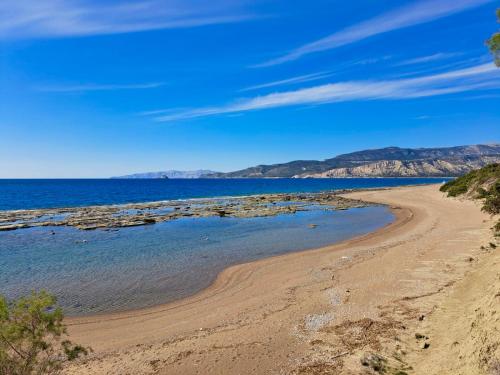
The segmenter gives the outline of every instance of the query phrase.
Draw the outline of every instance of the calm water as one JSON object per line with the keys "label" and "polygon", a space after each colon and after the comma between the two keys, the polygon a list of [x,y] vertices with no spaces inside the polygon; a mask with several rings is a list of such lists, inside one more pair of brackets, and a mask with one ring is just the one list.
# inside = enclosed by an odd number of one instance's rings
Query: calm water
{"label": "calm water", "polygon": [[[147,226],[120,229],[116,231],[80,231],[74,228],[54,227],[24,229],[10,232],[0,232],[0,293],[12,298],[25,294],[34,289],[44,288],[55,294],[67,313],[71,315],[109,311],[116,311],[148,306],[170,301],[190,295],[209,285],[220,271],[230,265],[289,252],[319,247],[373,231],[391,222],[394,217],[386,207],[374,206],[343,211],[327,211],[320,209],[273,217],[239,219],[235,218],[189,218]],[[311,229],[307,224],[318,224],[317,228]]]}
{"label": "calm water", "polygon": [[[231,265],[284,253],[319,247],[373,231],[390,223],[394,219],[387,207],[373,206],[343,211],[329,211],[319,207],[309,211],[273,217],[251,218],[188,218],[146,226],[107,231],[84,231],[63,227],[41,227],[0,233],[0,293],[12,298],[43,288],[55,294],[68,314],[73,315],[124,310],[155,305],[188,296],[208,286],[220,271]],[[440,182],[444,179],[385,178],[380,179],[255,179],[221,180],[0,180],[0,209],[48,208],[152,201],[201,197],[232,196],[277,192],[311,192],[336,189],[378,187]],[[314,230],[307,224],[318,224]]]}
{"label": "calm water", "polygon": [[383,187],[440,182],[448,179],[438,178],[355,178],[351,179],[233,179],[229,180],[213,179],[185,180],[180,179],[164,180],[160,179],[150,180],[83,179],[75,180],[0,180],[0,210],[65,207],[146,202],[163,200],[223,196],[236,196],[267,193],[315,192],[325,190],[357,188]]}

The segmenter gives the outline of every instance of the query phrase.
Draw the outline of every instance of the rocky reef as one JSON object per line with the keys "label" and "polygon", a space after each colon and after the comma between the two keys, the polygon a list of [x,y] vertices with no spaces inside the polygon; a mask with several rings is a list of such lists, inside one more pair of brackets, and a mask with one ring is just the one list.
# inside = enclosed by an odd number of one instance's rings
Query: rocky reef
{"label": "rocky reef", "polygon": [[269,194],[240,197],[212,198],[181,200],[129,204],[47,209],[4,211],[0,211],[0,231],[14,230],[25,228],[45,226],[69,226],[84,230],[105,229],[146,225],[189,217],[208,217],[212,216],[244,218],[272,216],[283,214],[292,214],[299,211],[306,211],[318,206],[326,210],[343,210],[351,208],[368,206],[368,203],[339,196],[343,191],[294,194]]}

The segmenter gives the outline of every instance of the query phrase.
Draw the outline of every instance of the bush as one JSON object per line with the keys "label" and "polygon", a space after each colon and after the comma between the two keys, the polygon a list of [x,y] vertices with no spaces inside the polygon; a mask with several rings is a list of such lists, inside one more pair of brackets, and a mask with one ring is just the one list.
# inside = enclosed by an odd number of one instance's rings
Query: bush
{"label": "bush", "polygon": [[485,196],[485,201],[483,207],[484,211],[495,215],[500,213],[500,181],[496,181],[486,193]]}
{"label": "bush", "polygon": [[66,328],[63,322],[63,314],[61,309],[56,306],[56,298],[44,291],[36,293],[34,292],[29,296],[21,298],[9,304],[4,297],[0,296],[0,375],[9,375],[54,374],[60,371],[64,362],[69,360],[73,360],[83,355],[87,355],[90,349],[79,345],[74,345],[68,340],[61,340],[66,334]]}
{"label": "bush", "polygon": [[440,190],[448,193],[448,196],[452,196],[454,197],[468,192],[472,190],[480,197],[486,197],[484,195],[490,193],[481,186],[492,179],[500,180],[500,163],[493,163],[482,168],[471,172],[465,175],[452,180],[441,186]]}
{"label": "bush", "polygon": [[[454,180],[448,182],[441,186],[440,190],[449,194],[447,195],[455,197],[462,194],[469,193],[476,199],[484,199],[482,210],[488,213],[495,215],[500,214],[500,163],[493,163],[482,168],[471,172]],[[500,235],[500,221],[498,221],[494,228],[495,235]]]}

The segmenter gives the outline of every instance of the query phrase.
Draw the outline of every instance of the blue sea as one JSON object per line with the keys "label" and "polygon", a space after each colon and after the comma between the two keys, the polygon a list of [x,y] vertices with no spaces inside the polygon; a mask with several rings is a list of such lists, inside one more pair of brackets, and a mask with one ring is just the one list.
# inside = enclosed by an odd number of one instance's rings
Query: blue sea
{"label": "blue sea", "polygon": [[[110,230],[83,231],[70,227],[42,227],[0,232],[0,293],[12,299],[38,289],[45,289],[56,295],[67,315],[81,315],[141,308],[171,301],[191,295],[210,285],[219,272],[231,265],[277,255],[320,247],[374,231],[392,222],[395,218],[386,206],[372,206],[333,212],[317,205],[313,210],[269,217],[243,218],[187,218],[145,226]],[[0,206],[2,210],[15,209],[60,207],[152,201],[172,199],[220,196],[232,196],[274,192],[312,192],[326,190],[442,182],[442,179],[398,179],[262,180],[0,180]]]}
{"label": "blue sea", "polygon": [[165,200],[226,196],[236,196],[271,193],[313,192],[342,189],[386,187],[417,184],[437,183],[449,180],[441,178],[351,178],[347,179],[197,179],[193,180],[185,179],[145,179],[139,180],[129,179],[35,179],[31,180],[13,179],[0,179],[0,210],[8,210],[69,207],[147,202]]}

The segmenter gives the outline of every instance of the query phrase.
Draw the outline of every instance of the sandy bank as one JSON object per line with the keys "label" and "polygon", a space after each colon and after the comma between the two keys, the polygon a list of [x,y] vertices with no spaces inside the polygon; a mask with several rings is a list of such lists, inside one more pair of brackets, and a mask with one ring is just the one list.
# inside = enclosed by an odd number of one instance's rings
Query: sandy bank
{"label": "sandy bank", "polygon": [[[67,373],[110,374],[292,374],[354,374],[367,369],[360,364],[360,358],[367,352],[379,353],[385,357],[389,367],[407,368],[419,362],[419,352],[429,356],[438,345],[428,333],[430,347],[421,349],[422,341],[415,338],[415,332],[425,326],[428,332],[434,332],[433,320],[439,310],[473,270],[483,264],[479,259],[497,255],[479,248],[491,241],[491,219],[473,202],[448,199],[434,185],[352,193],[347,197],[392,205],[398,218],[395,223],[369,235],[325,248],[271,258],[229,268],[222,273],[211,287],[188,299],[145,310],[68,320],[72,340],[93,346],[95,354],[84,362],[67,369]],[[449,319],[446,313],[436,321]]]}

